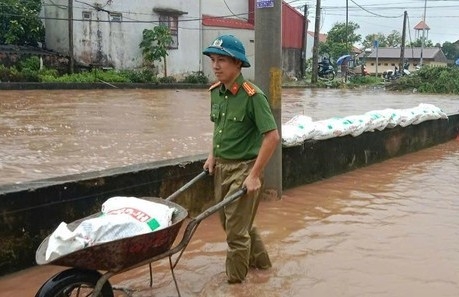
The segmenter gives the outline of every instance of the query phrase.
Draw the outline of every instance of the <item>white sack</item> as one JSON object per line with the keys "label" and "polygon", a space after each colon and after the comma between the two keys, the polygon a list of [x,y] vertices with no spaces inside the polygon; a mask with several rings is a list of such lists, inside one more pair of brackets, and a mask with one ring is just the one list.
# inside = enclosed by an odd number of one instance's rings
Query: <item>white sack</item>
{"label": "white sack", "polygon": [[82,221],[72,232],[63,221],[50,236],[48,241],[48,245],[45,256],[46,261],[51,261],[56,258],[83,248],[97,244],[147,233],[165,228],[171,225],[173,213],[176,209],[166,205],[133,197],[112,197],[105,202],[102,206],[102,215],[98,217],[93,218]]}
{"label": "white sack", "polygon": [[148,233],[152,231],[148,225],[140,223],[129,215],[124,214],[120,215],[103,215],[99,217],[90,219],[83,221],[72,233],[66,223],[62,222],[58,227],[51,235],[49,239],[45,257],[46,261],[51,261],[59,257],[84,248],[93,245],[116,240],[142,234]]}
{"label": "white sack", "polygon": [[310,139],[314,136],[316,132],[311,118],[306,116],[300,115],[295,116],[283,125],[282,126],[282,135],[283,140],[282,144],[285,146],[291,146],[295,145],[302,144],[305,140]]}

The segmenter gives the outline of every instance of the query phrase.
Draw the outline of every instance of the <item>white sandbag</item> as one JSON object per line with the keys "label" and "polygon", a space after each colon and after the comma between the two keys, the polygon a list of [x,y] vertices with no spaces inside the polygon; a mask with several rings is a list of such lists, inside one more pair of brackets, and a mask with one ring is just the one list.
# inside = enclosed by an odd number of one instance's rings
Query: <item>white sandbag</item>
{"label": "white sandbag", "polygon": [[289,125],[291,125],[300,127],[304,128],[304,127],[309,125],[313,122],[312,118],[304,115],[295,115],[294,117],[289,120],[284,124]]}
{"label": "white sandbag", "polygon": [[350,133],[350,127],[352,123],[344,118],[332,118],[326,120],[318,121],[314,122],[314,128],[317,132],[313,137],[313,139],[318,140],[322,140],[331,138],[336,137],[340,137],[346,135]]}
{"label": "white sandbag", "polygon": [[300,132],[298,127],[296,126],[283,124],[282,127],[282,145],[287,147],[289,146],[293,146],[301,144],[304,141],[299,132]]}
{"label": "white sandbag", "polygon": [[106,214],[112,215],[119,214],[128,214],[140,222],[148,225],[153,230],[161,229],[170,225],[173,213],[175,209],[164,204],[152,202],[147,200],[141,199],[134,197],[129,197],[117,196],[108,199],[107,201],[103,203],[101,211]]}
{"label": "white sandbag", "polygon": [[62,222],[50,236],[48,242],[48,246],[45,255],[45,261],[51,261],[59,257],[84,248],[93,245],[112,241],[137,235],[145,234],[151,232],[150,228],[147,224],[141,223],[130,215],[124,214],[119,215],[104,215],[83,221],[74,231],[70,231],[66,223]]}
{"label": "white sandbag", "polygon": [[101,216],[84,220],[72,232],[68,227],[66,223],[62,222],[54,232],[50,235],[45,256],[46,261],[51,261],[58,257],[89,246],[147,233],[165,228],[171,225],[173,213],[176,209],[167,205],[133,197],[126,197],[116,196],[108,199],[102,206],[102,212]]}
{"label": "white sandbag", "polygon": [[399,125],[401,121],[401,116],[399,110],[395,109],[386,109],[386,111],[388,114],[388,121],[387,128],[393,128]]}
{"label": "white sandbag", "polygon": [[428,120],[434,120],[442,118],[447,118],[447,115],[439,108],[431,104],[427,104],[421,103],[417,107],[413,108],[413,111],[420,115],[419,116],[418,118],[411,123],[415,125]]}
{"label": "white sandbag", "polygon": [[370,116],[370,121],[367,126],[367,130],[370,131],[378,130],[381,131],[385,129],[388,124],[389,120],[386,116],[385,112],[381,113],[382,112],[375,110],[377,111],[371,111],[364,114]]}
{"label": "white sandbag", "polygon": [[401,127],[405,127],[410,125],[417,120],[420,116],[417,112],[417,111],[411,108],[407,109],[401,109],[399,110],[400,118],[400,122],[399,124]]}
{"label": "white sandbag", "polygon": [[353,116],[348,116],[344,118],[351,123],[350,126],[349,131],[350,129],[350,134],[355,137],[360,135],[368,130],[368,124],[371,120],[371,118],[367,115],[351,115]]}
{"label": "white sandbag", "polygon": [[441,109],[431,104],[420,103],[417,107],[406,109],[393,109],[389,108],[381,110],[376,110],[370,111],[362,115],[356,115],[344,117],[337,117],[313,122],[311,118],[303,115],[295,116],[282,126],[282,144],[285,146],[292,146],[301,144],[308,139],[321,140],[348,135],[357,136],[363,133],[378,130],[383,130],[387,128],[393,128],[398,125],[404,127],[414,124],[417,124],[427,120],[440,119],[447,119],[448,117]]}
{"label": "white sandbag", "polygon": [[285,146],[292,146],[302,144],[306,140],[312,138],[316,132],[311,118],[303,115],[297,115],[285,123],[282,127],[282,144]]}

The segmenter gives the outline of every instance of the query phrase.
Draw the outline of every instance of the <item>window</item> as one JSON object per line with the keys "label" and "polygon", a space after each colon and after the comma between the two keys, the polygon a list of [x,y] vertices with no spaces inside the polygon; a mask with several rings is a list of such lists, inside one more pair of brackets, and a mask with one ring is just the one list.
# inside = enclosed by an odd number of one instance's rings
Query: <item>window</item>
{"label": "window", "polygon": [[122,22],[122,14],[120,13],[114,12],[110,12],[110,21],[113,22]]}
{"label": "window", "polygon": [[86,20],[90,20],[92,17],[92,12],[90,11],[83,11],[82,14],[83,19]]}
{"label": "window", "polygon": [[176,16],[164,15],[160,15],[159,18],[159,24],[165,26],[169,28],[172,39],[173,40],[171,46],[170,44],[170,48],[177,49],[178,47],[178,17]]}

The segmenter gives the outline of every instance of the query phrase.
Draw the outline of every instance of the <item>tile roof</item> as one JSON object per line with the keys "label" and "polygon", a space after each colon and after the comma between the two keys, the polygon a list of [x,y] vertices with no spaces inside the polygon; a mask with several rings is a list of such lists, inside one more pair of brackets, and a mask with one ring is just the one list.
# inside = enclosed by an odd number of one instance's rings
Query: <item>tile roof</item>
{"label": "tile roof", "polygon": [[[366,57],[371,58],[376,58],[376,52],[379,58],[399,58],[401,54],[401,48],[378,48],[378,51],[374,50]],[[442,53],[440,48],[434,47],[431,47],[422,49],[423,58],[430,59],[434,59],[438,54]],[[411,48],[406,47],[404,53],[404,57],[408,59],[415,58],[419,58],[421,55],[421,47]]]}
{"label": "tile roof", "polygon": [[238,19],[225,17],[219,17],[207,15],[203,15],[202,20],[202,24],[206,26],[225,27],[229,28],[244,29],[254,29],[254,25],[246,21]]}

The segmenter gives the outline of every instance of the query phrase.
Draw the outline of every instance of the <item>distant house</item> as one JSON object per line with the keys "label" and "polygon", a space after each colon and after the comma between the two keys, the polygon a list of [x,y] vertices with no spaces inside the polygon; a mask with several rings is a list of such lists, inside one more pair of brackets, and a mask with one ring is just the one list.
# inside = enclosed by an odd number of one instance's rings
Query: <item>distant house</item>
{"label": "distant house", "polygon": [[[306,50],[305,48],[306,55],[306,59],[309,59],[313,57],[313,53],[314,37],[315,33],[313,31],[309,31],[307,32],[306,43]],[[319,42],[326,42],[327,38],[327,34],[319,33],[318,40],[319,38]]]}
{"label": "distant house", "polygon": [[[401,48],[378,48],[377,50],[373,49],[371,53],[365,52],[358,55],[359,59],[363,59],[366,63],[366,70],[370,73],[381,73],[387,70],[393,70],[395,66],[399,66],[400,62],[401,52]],[[436,47],[430,47],[428,48],[405,48],[404,54],[404,58],[410,65],[408,71],[414,71],[416,66],[420,65],[422,56],[422,65],[439,66],[447,66],[447,59],[441,49]]]}

